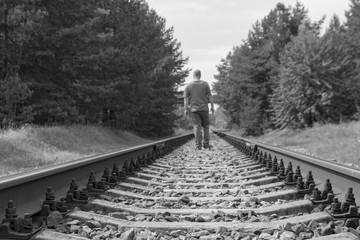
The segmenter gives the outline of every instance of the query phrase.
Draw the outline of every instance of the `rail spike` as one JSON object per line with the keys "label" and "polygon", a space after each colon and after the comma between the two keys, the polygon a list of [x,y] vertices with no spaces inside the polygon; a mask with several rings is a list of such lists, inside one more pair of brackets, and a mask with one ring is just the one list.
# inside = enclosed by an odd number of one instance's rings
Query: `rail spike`
{"label": "rail spike", "polygon": [[85,188],[78,190],[78,185],[75,178],[73,178],[70,184],[70,188],[66,196],[66,202],[68,203],[83,204],[87,204],[88,202],[88,196],[87,189]]}
{"label": "rail spike", "polygon": [[266,166],[268,158],[267,155],[266,151],[265,153],[262,160],[261,164],[264,166]]}
{"label": "rail spike", "polygon": [[0,239],[28,240],[34,235],[42,229],[36,227],[33,224],[30,214],[25,214],[23,218],[19,217],[17,213],[16,208],[13,201],[9,200],[7,205],[5,217],[2,222],[0,226]]}
{"label": "rail spike", "polygon": [[332,185],[330,181],[330,179],[327,179],[324,185],[324,189],[321,196],[323,198],[321,199],[326,199],[328,194],[333,194]]}
{"label": "rail spike", "polygon": [[[334,193],[332,190],[331,184],[329,179],[327,179],[324,185],[324,191],[322,192],[320,191],[316,188],[314,189],[310,199],[314,204],[321,204],[325,205],[333,203],[334,199]],[[312,185],[314,184],[309,184]]]}
{"label": "rail spike", "polygon": [[293,172],[292,162],[289,162],[286,170],[285,172],[286,176],[290,171]]}
{"label": "rail spike", "polygon": [[108,184],[107,186],[104,178],[102,181],[97,182],[95,177],[94,172],[90,172],[89,179],[88,178],[87,189],[86,187],[87,192],[93,195],[94,194],[98,194],[102,193],[109,188]]}
{"label": "rail spike", "polygon": [[275,155],[273,162],[271,172],[271,174],[275,175],[279,173],[278,165],[278,161],[276,156]]}
{"label": "rail spike", "polygon": [[280,162],[278,168],[280,169],[278,170],[283,169],[284,169],[285,172],[285,168],[284,164],[283,159],[280,159]]}
{"label": "rail spike", "polygon": [[300,166],[297,166],[296,170],[295,171],[294,178],[295,182],[298,178],[302,178],[302,176]]}
{"label": "rail spike", "polygon": [[348,188],[348,192],[345,196],[345,200],[346,201],[341,204],[338,200],[336,197],[331,205],[331,209],[328,212],[335,218],[341,219],[358,218],[360,217],[355,201],[352,188]]}
{"label": "rail spike", "polygon": [[104,178],[107,185],[109,185],[111,187],[115,187],[118,181],[118,175],[117,173],[112,171],[110,174],[110,170],[106,167],[104,170],[104,172],[102,176],[102,178]]}
{"label": "rail spike", "polygon": [[119,169],[116,163],[114,163],[113,168],[111,174],[112,175],[116,174],[117,177],[119,177]]}
{"label": "rail spike", "polygon": [[271,154],[269,154],[266,164],[266,168],[269,170],[273,169],[272,168],[272,165],[273,163]]}
{"label": "rail spike", "polygon": [[288,172],[286,176],[285,183],[287,185],[296,185],[296,182],[294,180],[294,174],[291,170],[290,172]]}
{"label": "rail spike", "polygon": [[345,196],[345,201],[342,205],[342,211],[345,212],[349,210],[350,206],[356,206],[355,199],[353,192],[353,188],[349,188],[347,194]]}
{"label": "rail spike", "polygon": [[305,187],[308,188],[311,184],[315,184],[314,177],[313,179],[312,171],[309,171],[307,176],[306,178]]}
{"label": "rail spike", "polygon": [[[68,210],[67,207],[66,202],[64,198],[61,198],[60,201],[57,201],[55,197],[55,193],[52,188],[53,187],[48,187],[47,190],[45,199],[43,202],[42,209],[47,209],[44,211],[42,211],[42,215],[47,215],[52,211],[58,211],[62,213],[66,212]],[[49,207],[44,207],[47,205]]]}
{"label": "rail spike", "polygon": [[286,177],[285,173],[285,169],[283,168],[279,168],[279,172],[278,175],[277,175],[279,179],[285,179]]}

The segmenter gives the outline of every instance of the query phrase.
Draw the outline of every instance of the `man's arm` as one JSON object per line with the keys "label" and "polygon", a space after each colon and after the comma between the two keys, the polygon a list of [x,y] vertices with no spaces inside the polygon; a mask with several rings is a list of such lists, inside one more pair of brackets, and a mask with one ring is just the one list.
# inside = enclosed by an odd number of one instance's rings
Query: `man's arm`
{"label": "man's arm", "polygon": [[207,91],[208,99],[211,105],[211,109],[209,110],[213,113],[211,114],[214,114],[214,105],[213,98],[210,88],[209,83],[207,86]]}
{"label": "man's arm", "polygon": [[189,98],[188,97],[188,88],[187,85],[184,91],[184,115],[187,115],[188,111]]}
{"label": "man's arm", "polygon": [[184,99],[184,115],[187,115],[188,111],[188,98],[185,94]]}
{"label": "man's arm", "polygon": [[214,104],[212,95],[210,92],[209,99],[210,102],[211,106],[210,112],[211,111],[213,115],[214,113]]}

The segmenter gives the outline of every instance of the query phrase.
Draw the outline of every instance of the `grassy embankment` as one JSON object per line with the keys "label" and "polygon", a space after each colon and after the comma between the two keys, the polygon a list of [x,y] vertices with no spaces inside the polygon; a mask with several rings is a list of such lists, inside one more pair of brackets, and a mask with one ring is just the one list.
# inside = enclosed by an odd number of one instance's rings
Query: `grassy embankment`
{"label": "grassy embankment", "polygon": [[271,132],[259,137],[253,138],[254,140],[276,146],[283,147],[290,150],[302,153],[323,159],[340,163],[344,163],[351,166],[359,168],[360,164],[360,121],[356,122],[344,123],[338,125],[330,124],[315,127],[299,131],[292,131],[288,130],[276,131]]}
{"label": "grassy embankment", "polygon": [[[68,127],[28,127],[17,130],[8,130],[0,132],[0,176],[16,173],[39,167],[67,161],[88,156],[127,148],[133,146],[149,142],[151,140],[144,139],[127,132],[119,131],[115,132],[107,128],[95,126],[72,126]],[[281,130],[283,131],[274,131],[253,139],[257,141],[266,143],[327,160],[343,163],[358,167],[360,164],[360,121],[333,125],[315,126],[315,127],[299,131]],[[239,134],[234,131],[233,134]]]}
{"label": "grassy embankment", "polygon": [[75,159],[97,154],[104,153],[127,148],[133,146],[150,142],[150,140],[144,139],[127,132],[121,131],[113,131],[104,127],[94,126],[78,126],[62,127],[57,126],[53,127],[28,127],[16,130],[12,130],[0,131],[0,176],[16,173],[43,166],[69,161]]}

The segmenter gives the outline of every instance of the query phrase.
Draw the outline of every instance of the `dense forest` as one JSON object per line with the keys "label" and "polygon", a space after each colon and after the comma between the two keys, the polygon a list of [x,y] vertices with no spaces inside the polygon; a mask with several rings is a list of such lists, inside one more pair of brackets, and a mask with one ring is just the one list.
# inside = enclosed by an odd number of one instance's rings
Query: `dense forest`
{"label": "dense forest", "polygon": [[355,0],[349,1],[350,9],[345,13],[346,17],[345,23],[341,23],[336,15],[331,18],[329,26],[322,30],[324,19],[313,21],[309,19],[307,10],[302,4],[298,3],[293,7],[280,3],[262,19],[254,24],[247,37],[240,46],[235,46],[217,67],[218,73],[214,76],[218,81],[214,84],[214,88],[217,93],[216,100],[225,110],[230,117],[231,123],[239,126],[244,129],[246,134],[258,135],[263,133],[265,129],[274,128],[298,128],[311,127],[315,123],[338,123],[343,121],[358,120],[360,112],[360,0]]}
{"label": "dense forest", "polygon": [[188,69],[183,69],[188,59],[183,57],[180,44],[173,36],[173,29],[165,27],[165,20],[149,7],[145,0],[2,0],[0,7],[0,128],[20,126],[27,123],[36,125],[71,124],[98,124],[135,131],[143,135],[160,136],[170,134],[176,118],[174,113],[177,89],[181,85],[188,74]]}

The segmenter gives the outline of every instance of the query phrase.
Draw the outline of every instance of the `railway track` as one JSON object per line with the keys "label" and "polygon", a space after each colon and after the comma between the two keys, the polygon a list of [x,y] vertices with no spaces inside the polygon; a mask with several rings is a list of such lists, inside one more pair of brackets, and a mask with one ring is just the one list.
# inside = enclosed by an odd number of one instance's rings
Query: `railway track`
{"label": "railway track", "polygon": [[31,239],[35,240],[60,239],[76,240],[87,239],[238,239],[246,240],[279,239],[359,239],[359,215],[356,203],[359,190],[359,171],[250,141],[218,132],[212,141],[213,147],[209,150],[195,151],[189,135],[169,139],[120,152],[79,160],[75,162],[32,172],[26,175],[18,175],[0,179],[1,215],[5,217],[0,228],[0,239]]}

